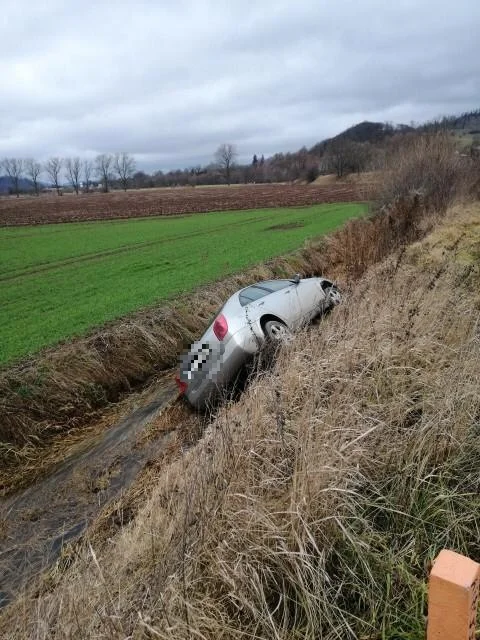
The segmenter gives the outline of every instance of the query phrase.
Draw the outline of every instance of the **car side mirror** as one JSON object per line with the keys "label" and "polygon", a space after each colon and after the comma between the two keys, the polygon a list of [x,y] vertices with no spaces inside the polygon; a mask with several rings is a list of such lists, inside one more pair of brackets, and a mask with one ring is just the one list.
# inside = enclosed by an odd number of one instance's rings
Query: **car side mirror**
{"label": "car side mirror", "polygon": [[291,280],[294,284],[298,285],[300,281],[300,274],[295,274],[295,275]]}

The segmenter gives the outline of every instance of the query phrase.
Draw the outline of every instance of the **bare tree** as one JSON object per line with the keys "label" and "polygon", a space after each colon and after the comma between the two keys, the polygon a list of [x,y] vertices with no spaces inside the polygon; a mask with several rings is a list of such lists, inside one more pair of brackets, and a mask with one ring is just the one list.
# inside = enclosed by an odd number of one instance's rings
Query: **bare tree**
{"label": "bare tree", "polygon": [[24,163],[23,159],[15,158],[5,158],[1,163],[1,165],[6,172],[8,176],[13,183],[14,190],[17,197],[19,197],[19,182],[23,172],[24,168]]}
{"label": "bare tree", "polygon": [[114,160],[114,169],[118,176],[124,190],[125,191],[127,190],[129,181],[132,177],[135,171],[136,167],[135,159],[126,152],[122,152],[120,153],[116,153]]}
{"label": "bare tree", "polygon": [[90,189],[91,178],[93,171],[93,162],[87,158],[83,163],[83,176],[84,190],[88,193]]}
{"label": "bare tree", "polygon": [[233,144],[225,143],[220,145],[215,153],[215,158],[217,163],[223,174],[228,185],[230,185],[231,171],[234,164],[235,158],[238,156],[236,148]]}
{"label": "bare tree", "polygon": [[96,157],[95,162],[95,170],[99,179],[102,183],[104,192],[108,194],[111,177],[110,167],[113,159],[112,155],[108,154],[101,154]]}
{"label": "bare tree", "polygon": [[353,172],[359,173],[366,170],[372,160],[372,149],[370,144],[357,142],[344,138],[337,138],[328,143],[322,165],[329,170],[334,170],[339,178]]}
{"label": "bare tree", "polygon": [[59,178],[63,163],[61,158],[57,157],[51,157],[45,164],[45,170],[49,177],[57,192],[57,195],[60,195],[60,189]]}
{"label": "bare tree", "polygon": [[33,184],[36,197],[39,195],[39,191],[38,178],[42,171],[42,167],[40,163],[31,158],[27,158],[25,161],[25,171],[28,177]]}
{"label": "bare tree", "polygon": [[72,158],[65,158],[65,164],[67,175],[67,179],[77,195],[79,194],[80,182],[81,165],[81,161],[79,157]]}

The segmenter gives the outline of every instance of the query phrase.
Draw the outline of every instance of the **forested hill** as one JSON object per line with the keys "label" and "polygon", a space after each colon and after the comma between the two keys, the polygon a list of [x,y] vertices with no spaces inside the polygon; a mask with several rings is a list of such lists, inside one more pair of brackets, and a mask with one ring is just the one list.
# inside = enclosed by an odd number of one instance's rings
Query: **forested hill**
{"label": "forested hill", "polygon": [[442,129],[471,135],[480,134],[480,108],[460,115],[442,117],[425,123],[408,125],[400,124],[395,125],[391,123],[364,121],[350,127],[333,137],[324,140],[314,145],[310,150],[313,155],[322,156],[330,145],[340,141],[348,141],[360,143],[367,143],[377,144],[397,133],[407,133],[415,131],[433,131]]}

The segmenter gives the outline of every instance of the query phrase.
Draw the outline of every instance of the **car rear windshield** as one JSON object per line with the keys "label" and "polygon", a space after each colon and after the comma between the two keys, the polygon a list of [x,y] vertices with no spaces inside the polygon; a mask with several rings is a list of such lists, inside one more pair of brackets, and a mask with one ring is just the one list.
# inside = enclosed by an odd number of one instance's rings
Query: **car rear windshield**
{"label": "car rear windshield", "polygon": [[274,292],[285,288],[293,284],[288,280],[277,280],[273,281],[267,281],[258,283],[247,288],[240,292],[239,297],[239,301],[242,306],[246,306],[248,304]]}

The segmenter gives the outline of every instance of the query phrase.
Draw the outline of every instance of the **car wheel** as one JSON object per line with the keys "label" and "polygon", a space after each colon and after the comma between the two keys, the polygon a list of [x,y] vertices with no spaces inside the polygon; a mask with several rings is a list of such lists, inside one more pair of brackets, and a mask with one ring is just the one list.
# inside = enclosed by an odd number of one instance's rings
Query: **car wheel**
{"label": "car wheel", "polygon": [[270,320],[265,323],[264,330],[266,336],[269,340],[278,342],[282,342],[287,340],[291,337],[291,333],[287,326],[282,322],[278,320]]}

